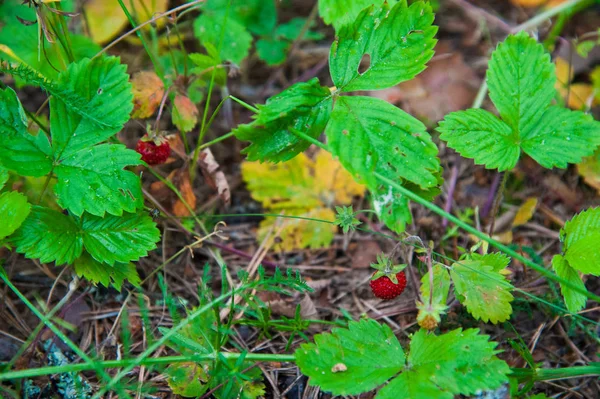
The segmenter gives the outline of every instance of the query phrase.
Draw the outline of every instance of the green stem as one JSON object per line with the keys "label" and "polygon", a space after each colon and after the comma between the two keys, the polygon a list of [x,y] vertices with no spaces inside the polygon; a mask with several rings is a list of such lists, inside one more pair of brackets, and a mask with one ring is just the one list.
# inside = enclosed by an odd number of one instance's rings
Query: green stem
{"label": "green stem", "polygon": [[238,98],[231,95],[229,95],[230,98],[246,108],[251,111],[255,113],[259,113],[259,109],[250,105],[247,103]]}
{"label": "green stem", "polygon": [[[70,364],[59,366],[52,366],[30,369],[11,371],[0,374],[0,380],[7,380],[29,378],[47,375],[77,372],[93,369],[88,363],[80,363],[78,364]],[[220,356],[230,359],[236,360],[242,355],[239,353],[221,352],[217,354],[211,354],[188,356],[168,356],[156,358],[144,358],[138,365],[149,366],[166,365],[185,362],[198,362],[215,360]],[[295,362],[295,355],[279,354],[274,354],[250,353],[245,355],[244,359],[249,361],[264,362]],[[106,369],[127,367],[137,359],[123,359],[121,360],[114,360],[97,362],[96,365]]]}
{"label": "green stem", "polygon": [[[141,30],[136,30],[136,34],[140,40],[151,61],[154,66],[156,72],[160,79],[164,81],[165,80],[164,73],[160,64],[156,58],[153,52],[148,45],[144,36],[143,35]],[[129,21],[133,28],[137,27],[136,23],[129,11],[124,4],[122,0],[117,0],[124,13],[125,13]]]}
{"label": "green stem", "polygon": [[513,28],[511,32],[516,33],[533,28],[544,22],[544,21],[557,15],[564,11],[568,10],[573,7],[587,0],[569,0],[539,14],[525,22]]}
{"label": "green stem", "polygon": [[520,383],[530,381],[534,382],[541,381],[545,381],[565,379],[580,377],[599,376],[600,374],[600,363],[591,363],[590,365],[584,366],[578,366],[552,369],[544,368],[531,369],[517,368],[511,369],[512,377],[515,377]]}
{"label": "green stem", "polygon": [[197,148],[200,150],[201,150],[217,143],[225,140],[234,136],[234,132],[230,132],[213,140],[206,143]]}

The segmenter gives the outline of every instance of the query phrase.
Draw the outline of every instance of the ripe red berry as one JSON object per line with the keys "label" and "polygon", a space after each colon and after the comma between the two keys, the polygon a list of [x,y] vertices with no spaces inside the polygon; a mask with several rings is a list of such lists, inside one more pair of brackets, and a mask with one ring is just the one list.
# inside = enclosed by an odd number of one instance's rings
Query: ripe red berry
{"label": "ripe red berry", "polygon": [[374,295],[379,298],[386,300],[391,300],[398,296],[403,292],[405,288],[407,283],[406,278],[404,271],[396,273],[396,277],[398,281],[398,284],[394,284],[387,276],[383,276],[376,279],[370,281],[370,286]]}
{"label": "ripe red berry", "polygon": [[136,151],[141,154],[141,157],[143,161],[150,165],[154,165],[161,164],[165,163],[169,156],[171,151],[170,145],[168,141],[163,141],[158,143],[144,135],[144,137],[138,141],[136,147]]}

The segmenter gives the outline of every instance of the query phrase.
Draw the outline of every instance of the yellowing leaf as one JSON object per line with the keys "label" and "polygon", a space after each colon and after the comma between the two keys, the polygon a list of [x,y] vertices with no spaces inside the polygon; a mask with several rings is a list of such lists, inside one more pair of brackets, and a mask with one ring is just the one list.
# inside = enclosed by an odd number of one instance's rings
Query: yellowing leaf
{"label": "yellowing leaf", "polygon": [[577,166],[579,174],[584,178],[585,183],[594,188],[600,193],[600,151],[596,151],[596,152],[593,156],[584,158],[582,162],[579,164]]}
{"label": "yellowing leaf", "polygon": [[[253,198],[262,203],[266,213],[282,213],[288,216],[294,216],[331,221],[335,221],[335,214],[332,209],[335,205],[347,205],[351,203],[352,197],[364,194],[365,187],[355,183],[351,175],[328,153],[319,151],[313,161],[303,153],[284,163],[272,164],[245,161],[242,165],[242,176]],[[314,249],[329,246],[337,227],[332,224],[301,219],[285,218],[280,235],[281,241],[276,242],[274,246],[275,250],[284,251],[309,247]],[[263,238],[276,220],[271,217],[260,223],[259,238]],[[279,222],[274,228],[278,230]]]}
{"label": "yellowing leaf", "polygon": [[532,217],[534,213],[537,206],[538,200],[536,197],[530,197],[524,202],[518,210],[513,221],[512,226],[514,227],[522,225],[528,222]]}
{"label": "yellowing leaf", "polygon": [[572,83],[574,72],[568,61],[558,56],[555,61],[557,79],[555,86],[561,97],[567,101],[567,106],[572,109],[579,110],[587,108],[588,106],[597,104],[597,99],[594,98],[595,93],[592,85],[584,83]]}
{"label": "yellowing leaf", "polygon": [[198,121],[198,110],[195,104],[186,96],[178,94],[175,98],[174,101],[172,113],[172,123],[182,132],[189,132],[194,128]]}
{"label": "yellowing leaf", "polygon": [[147,118],[152,116],[159,106],[164,94],[164,85],[161,79],[152,71],[142,71],[133,75],[131,82],[133,87],[134,101],[134,107],[132,115],[132,118]]}
{"label": "yellowing leaf", "polygon": [[[85,2],[83,7],[86,18],[87,24],[91,38],[97,43],[105,43],[114,37],[128,24],[128,20],[118,1],[114,0],[89,0]],[[149,20],[153,17],[155,13],[161,13],[167,10],[168,0],[125,0],[123,2],[137,23],[140,24]]]}

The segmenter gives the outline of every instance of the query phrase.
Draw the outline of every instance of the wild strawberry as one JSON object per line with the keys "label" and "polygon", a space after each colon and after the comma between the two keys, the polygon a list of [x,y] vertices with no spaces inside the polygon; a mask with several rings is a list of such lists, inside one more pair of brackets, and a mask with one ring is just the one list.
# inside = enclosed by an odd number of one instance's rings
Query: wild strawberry
{"label": "wild strawberry", "polygon": [[386,300],[390,300],[400,295],[404,290],[406,286],[406,276],[403,270],[407,265],[394,265],[392,266],[390,261],[387,257],[380,255],[376,264],[370,264],[377,270],[373,275],[370,282],[370,286],[374,295],[379,298]]}
{"label": "wild strawberry", "polygon": [[146,135],[137,142],[136,151],[141,154],[143,161],[150,165],[164,164],[170,155],[171,150],[169,142],[160,138],[152,138]]}

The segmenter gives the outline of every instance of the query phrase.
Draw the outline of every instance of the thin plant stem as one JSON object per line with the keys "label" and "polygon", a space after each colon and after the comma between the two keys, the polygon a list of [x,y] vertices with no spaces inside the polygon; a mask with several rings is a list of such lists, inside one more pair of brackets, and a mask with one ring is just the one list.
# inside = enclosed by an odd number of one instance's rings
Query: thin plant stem
{"label": "thin plant stem", "polygon": [[491,237],[493,234],[495,225],[496,215],[498,214],[506,186],[507,180],[508,180],[509,170],[504,172],[498,172],[502,174],[500,184],[495,194],[491,214],[491,219],[489,227],[488,234]]}
{"label": "thin plant stem", "polygon": [[234,136],[236,135],[232,132],[230,132],[226,134],[215,139],[210,141],[203,144],[199,147],[199,150],[203,150],[203,149],[211,146],[217,143],[225,140]]}

